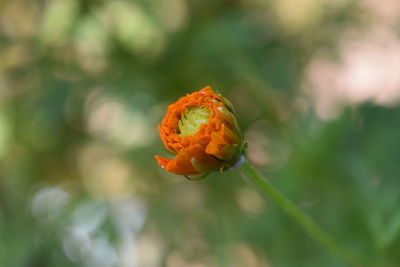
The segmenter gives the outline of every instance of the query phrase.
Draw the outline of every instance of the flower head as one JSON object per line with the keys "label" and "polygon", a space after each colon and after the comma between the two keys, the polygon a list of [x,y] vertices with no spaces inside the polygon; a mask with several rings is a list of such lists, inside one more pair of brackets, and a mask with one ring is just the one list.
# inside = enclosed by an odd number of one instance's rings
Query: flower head
{"label": "flower head", "polygon": [[198,91],[180,98],[178,101],[173,104],[169,105],[166,115],[159,126],[159,133],[165,147],[176,156],[172,159],[156,156],[159,165],[167,171],[182,175],[190,175],[205,174],[214,171],[227,169],[234,165],[239,159],[243,151],[244,144],[242,132],[237,121],[234,110],[230,102],[219,94],[215,93],[210,86],[208,86]]}

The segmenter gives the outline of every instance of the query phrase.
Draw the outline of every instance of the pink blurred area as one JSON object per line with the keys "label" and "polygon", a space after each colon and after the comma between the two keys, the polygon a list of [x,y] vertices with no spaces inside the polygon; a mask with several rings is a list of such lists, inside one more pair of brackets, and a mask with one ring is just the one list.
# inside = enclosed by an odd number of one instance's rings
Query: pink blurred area
{"label": "pink blurred area", "polygon": [[348,29],[343,33],[338,45],[338,53],[334,56],[316,52],[306,69],[303,86],[305,92],[311,96],[316,112],[321,119],[327,120],[336,118],[340,113],[343,107],[356,105],[365,102],[371,102],[376,105],[391,106],[398,104],[400,100],[400,40],[396,34],[394,25],[400,15],[400,2],[391,0],[383,1],[367,0],[362,2],[368,12],[368,26],[364,29]]}

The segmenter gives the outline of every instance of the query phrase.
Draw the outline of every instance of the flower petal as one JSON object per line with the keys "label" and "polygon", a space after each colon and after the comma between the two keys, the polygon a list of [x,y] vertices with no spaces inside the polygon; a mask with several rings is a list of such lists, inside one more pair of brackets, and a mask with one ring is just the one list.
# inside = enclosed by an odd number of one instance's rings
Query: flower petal
{"label": "flower petal", "polygon": [[201,173],[197,170],[196,170],[191,161],[189,156],[185,150],[183,150],[173,159],[169,159],[158,156],[154,156],[157,160],[159,165],[166,170],[180,175],[192,175],[199,174]]}

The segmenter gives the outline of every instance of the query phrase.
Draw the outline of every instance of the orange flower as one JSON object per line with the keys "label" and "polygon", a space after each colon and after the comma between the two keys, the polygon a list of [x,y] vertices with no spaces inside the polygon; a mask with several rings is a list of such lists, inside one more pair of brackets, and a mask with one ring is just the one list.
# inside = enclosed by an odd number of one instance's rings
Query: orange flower
{"label": "orange flower", "polygon": [[200,90],[184,97],[180,98],[176,103],[169,105],[167,113],[161,124],[158,128],[162,140],[166,148],[177,156],[172,159],[156,156],[159,165],[167,171],[182,175],[188,175],[205,174],[214,171],[227,169],[234,165],[239,159],[243,151],[244,144],[242,133],[235,115],[235,111],[229,101],[220,95],[215,93],[210,86],[208,86]]}

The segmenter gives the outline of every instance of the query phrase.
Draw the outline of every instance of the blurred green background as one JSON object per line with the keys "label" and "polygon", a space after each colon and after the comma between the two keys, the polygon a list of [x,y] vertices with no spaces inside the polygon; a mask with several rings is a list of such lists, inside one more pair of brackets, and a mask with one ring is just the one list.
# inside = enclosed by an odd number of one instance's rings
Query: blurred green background
{"label": "blurred green background", "polygon": [[264,1],[260,0],[47,0],[2,0],[0,8],[0,266],[15,267],[78,266],[101,267],[207,267],[211,266],[244,267],[333,267],[346,265],[319,246],[241,174],[240,169],[213,174],[201,182],[188,182],[185,178],[164,172],[153,159],[154,154],[167,155],[156,130],[168,104],[188,93],[210,84],[234,103],[245,131],[249,160],[303,210],[314,218],[344,246],[375,266],[400,266],[400,106],[400,42],[399,38],[400,2],[393,0],[297,0]]}

